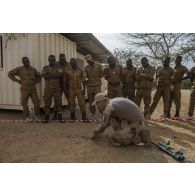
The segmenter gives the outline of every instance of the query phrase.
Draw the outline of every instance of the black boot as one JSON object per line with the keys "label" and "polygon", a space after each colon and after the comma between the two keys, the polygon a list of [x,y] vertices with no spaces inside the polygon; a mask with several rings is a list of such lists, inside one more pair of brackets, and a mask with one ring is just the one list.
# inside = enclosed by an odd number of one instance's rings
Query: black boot
{"label": "black boot", "polygon": [[49,121],[49,113],[48,115],[46,112],[45,117],[44,123],[48,123]]}
{"label": "black boot", "polygon": [[62,113],[60,112],[58,113],[57,114],[57,118],[59,121],[60,122],[64,123],[65,121],[62,116]]}
{"label": "black boot", "polygon": [[83,112],[82,115],[82,121],[85,122],[91,122],[87,119],[86,112]]}
{"label": "black boot", "polygon": [[57,120],[57,112],[55,111],[53,116],[52,119],[53,120]]}
{"label": "black boot", "polygon": [[174,118],[175,117],[176,118],[180,117],[179,111],[176,111]]}
{"label": "black boot", "polygon": [[167,113],[167,118],[171,118],[171,115],[169,110]]}
{"label": "black boot", "polygon": [[75,122],[75,112],[71,112],[71,116],[70,119],[71,117],[71,122]]}

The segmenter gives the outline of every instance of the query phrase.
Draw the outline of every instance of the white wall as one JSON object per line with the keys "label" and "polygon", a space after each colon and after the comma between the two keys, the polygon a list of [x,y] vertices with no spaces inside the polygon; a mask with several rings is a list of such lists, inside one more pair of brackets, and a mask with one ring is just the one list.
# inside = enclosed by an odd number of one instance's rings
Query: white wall
{"label": "white wall", "polygon": [[[57,60],[60,53],[65,53],[69,62],[71,57],[76,57],[76,44],[59,34],[50,33],[44,34],[37,34],[30,33],[28,34],[11,34],[13,38],[7,41],[7,37],[8,38],[7,34],[2,34],[3,38],[3,58],[4,62],[3,65],[3,69],[0,69],[0,108],[6,108],[21,109],[20,100],[20,93],[19,86],[17,83],[10,80],[7,75],[10,70],[14,68],[22,65],[21,58],[25,56],[29,57],[32,66],[36,68],[39,71],[41,71],[43,67],[48,64],[48,56],[51,54],[55,55]],[[43,78],[42,81],[37,87],[39,96],[42,104],[42,100],[44,84]],[[6,41],[8,46],[5,49]]]}

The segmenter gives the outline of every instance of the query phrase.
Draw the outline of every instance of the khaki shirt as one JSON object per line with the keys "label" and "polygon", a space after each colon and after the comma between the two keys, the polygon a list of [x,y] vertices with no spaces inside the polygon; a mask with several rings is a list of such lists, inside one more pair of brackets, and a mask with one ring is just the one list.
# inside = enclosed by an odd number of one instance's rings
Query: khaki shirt
{"label": "khaki shirt", "polygon": [[101,84],[101,79],[103,76],[103,69],[101,65],[99,64],[94,63],[96,64],[92,65],[87,65],[85,68],[86,77],[87,81],[87,85],[90,87],[91,86],[101,86],[102,82]]}
{"label": "khaki shirt", "polygon": [[[56,65],[54,66],[46,65],[48,66],[43,67],[42,74],[53,73],[63,73],[64,71],[62,67]],[[60,89],[60,80],[59,78],[57,79],[45,79],[45,88],[50,89]]]}
{"label": "khaki shirt", "polygon": [[136,78],[137,84],[137,88],[152,88],[152,85],[155,73],[156,72],[154,67],[153,67],[149,65],[147,68],[141,67],[136,71]]}
{"label": "khaki shirt", "polygon": [[174,71],[174,80],[172,84],[174,85],[181,84],[182,79],[184,75],[185,74],[189,75],[189,71],[185,66],[181,65],[182,66],[175,66]]}
{"label": "khaki shirt", "polygon": [[173,68],[169,67],[161,67],[157,69],[157,73],[156,74],[158,86],[170,86],[173,79],[174,72]]}
{"label": "khaki shirt", "polygon": [[115,65],[115,66],[111,68],[110,66],[104,69],[104,76],[108,83],[108,84],[113,85],[119,85],[121,84],[122,76],[122,67],[119,65]]}
{"label": "khaki shirt", "polygon": [[126,67],[124,69],[123,67],[122,74],[122,84],[125,86],[134,86],[135,84],[135,77],[136,69],[137,68],[133,67],[130,69]]}
{"label": "khaki shirt", "polygon": [[8,76],[11,80],[15,81],[19,81],[18,80],[16,77],[16,76],[20,78],[22,88],[23,87],[28,88],[35,87],[35,84],[40,82],[41,80],[41,76],[39,72],[33,67],[31,66],[27,67],[23,66],[19,66],[21,67],[18,67],[10,71],[9,70]]}
{"label": "khaki shirt", "polygon": [[75,90],[82,90],[83,85],[82,87],[83,81],[84,83],[86,82],[86,78],[84,73],[83,70],[78,67],[75,69],[73,69],[72,67],[68,69],[67,68],[66,79],[68,83],[68,89]]}

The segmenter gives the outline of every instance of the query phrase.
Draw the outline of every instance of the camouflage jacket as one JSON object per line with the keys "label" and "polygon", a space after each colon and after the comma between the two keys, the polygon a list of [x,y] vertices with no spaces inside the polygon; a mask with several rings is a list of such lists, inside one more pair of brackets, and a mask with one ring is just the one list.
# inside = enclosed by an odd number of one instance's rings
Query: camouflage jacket
{"label": "camouflage jacket", "polygon": [[136,71],[136,76],[135,76],[137,83],[137,88],[152,88],[152,85],[155,73],[156,72],[154,67],[153,67],[149,65],[148,66],[147,68],[141,67]]}
{"label": "camouflage jacket", "polygon": [[107,81],[109,85],[119,85],[121,84],[122,76],[122,67],[120,65],[116,65],[113,67],[108,67],[104,69],[104,77]]}
{"label": "camouflage jacket", "polygon": [[135,84],[135,77],[136,69],[137,68],[133,67],[130,69],[126,67],[124,69],[123,67],[122,74],[122,84],[125,86],[134,86]]}
{"label": "camouflage jacket", "polygon": [[[40,73],[34,68],[35,67],[29,66],[29,68],[28,68],[24,66],[19,66],[21,67],[18,67],[10,71],[9,70],[8,77],[12,80],[18,82],[22,85],[21,86],[26,88],[35,87],[35,84],[40,82],[41,81],[41,77]],[[20,80],[17,78],[16,77],[16,76],[20,78]]]}
{"label": "camouflage jacket", "polygon": [[174,72],[173,68],[169,67],[159,67],[157,70],[156,74],[157,80],[157,85],[160,86],[170,86],[173,79]]}
{"label": "camouflage jacket", "polygon": [[99,64],[96,64],[92,65],[87,65],[85,68],[86,77],[87,81],[87,85],[90,87],[91,86],[99,86],[103,83],[101,83],[101,79],[103,76],[103,69],[101,65]]}

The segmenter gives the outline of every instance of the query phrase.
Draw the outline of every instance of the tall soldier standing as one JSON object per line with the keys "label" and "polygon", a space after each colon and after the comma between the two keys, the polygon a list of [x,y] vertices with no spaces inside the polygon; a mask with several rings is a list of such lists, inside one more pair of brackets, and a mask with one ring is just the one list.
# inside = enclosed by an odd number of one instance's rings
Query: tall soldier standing
{"label": "tall soldier standing", "polygon": [[170,58],[168,57],[166,57],[163,63],[163,67],[158,68],[157,71],[156,75],[157,79],[157,88],[153,98],[153,102],[150,107],[150,116],[153,113],[161,97],[163,98],[164,108],[164,115],[162,116],[166,117],[168,116],[169,104],[170,97],[171,83],[172,79],[173,81],[173,76],[174,72],[172,68],[168,65],[170,65]]}
{"label": "tall soldier standing", "polygon": [[[65,54],[61,53],[60,55],[59,53],[59,62],[56,63],[59,68],[63,70],[64,73],[66,73],[67,69],[70,68],[70,64],[66,61],[66,57]],[[67,100],[67,104],[68,102],[68,97],[67,84],[63,78],[62,78],[59,80],[60,82],[61,95],[63,95],[63,92]],[[58,119],[57,118],[57,109],[55,104],[54,106],[54,112],[55,112],[52,120]]]}
{"label": "tall soldier standing", "polygon": [[77,97],[80,108],[81,113],[82,115],[82,119],[84,122],[88,122],[88,120],[86,116],[86,110],[85,97],[84,99],[86,81],[85,76],[83,71],[78,67],[77,62],[75,58],[71,58],[70,62],[71,66],[72,67],[68,69],[66,75],[67,79],[66,77],[68,87],[69,97],[69,107],[71,114],[71,121],[73,121],[74,122],[76,117],[75,116],[75,101],[76,97]]}
{"label": "tall soldier standing", "polygon": [[136,99],[135,101],[139,108],[141,103],[142,98],[143,98],[144,104],[144,114],[146,118],[149,113],[151,100],[151,96],[153,80],[155,72],[155,68],[149,65],[148,61],[146,57],[143,57],[141,60],[142,67],[139,68],[136,72],[137,90],[136,95]]}
{"label": "tall soldier standing", "polygon": [[103,69],[101,65],[97,63],[95,63],[92,59],[91,55],[86,55],[85,58],[88,64],[85,68],[86,77],[87,81],[87,91],[89,103],[90,109],[90,111],[93,117],[94,117],[95,113],[96,113],[96,109],[94,105],[92,105],[94,98],[96,94],[101,92],[101,87],[102,83],[101,80],[103,76]]}
{"label": "tall soldier standing", "polygon": [[[170,97],[169,108],[168,113],[168,117],[170,117],[170,112],[172,105],[173,99],[176,107],[176,112],[174,117],[178,117],[180,116],[179,111],[180,113],[181,103],[181,81],[189,78],[190,73],[188,69],[180,63],[182,62],[182,56],[177,56],[175,62],[176,65],[174,69],[174,77],[172,83]],[[184,77],[185,73],[187,75]]]}
{"label": "tall soldier standing", "polygon": [[44,98],[43,96],[44,104],[45,118],[45,122],[48,122],[49,120],[50,104],[51,106],[52,97],[54,98],[54,102],[56,106],[57,116],[58,120],[61,122],[65,122],[63,118],[62,117],[62,101],[60,83],[60,78],[61,80],[64,76],[64,74],[63,69],[56,65],[56,60],[54,55],[50,55],[48,59],[49,63],[49,65],[44,67],[43,66],[42,75],[45,80]]}
{"label": "tall soldier standing", "polygon": [[126,98],[130,99],[131,101],[135,101],[135,78],[136,68],[133,66],[132,59],[128,59],[126,62],[126,66],[127,67],[123,68],[122,75],[122,87],[123,97]]}
{"label": "tall soldier standing", "polygon": [[[39,72],[34,68],[30,65],[30,62],[28,57],[23,57],[22,60],[23,66],[18,67],[12,70],[8,73],[8,77],[12,80],[19,83],[22,86],[20,87],[21,93],[21,103],[23,107],[23,112],[25,116],[27,121],[32,121],[31,117],[30,119],[30,114],[28,105],[28,101],[29,97],[30,97],[34,105],[35,119],[35,120],[39,122],[41,121],[40,114],[40,109],[39,100],[37,92],[35,85],[41,81],[41,76]],[[20,79],[16,78],[19,77]]]}
{"label": "tall soldier standing", "polygon": [[108,96],[109,98],[122,97],[122,90],[121,86],[122,74],[122,68],[121,66],[116,64],[116,60],[113,56],[109,56],[111,57],[108,57],[108,61],[109,67],[105,68],[104,71],[104,78],[107,80],[108,84]]}

